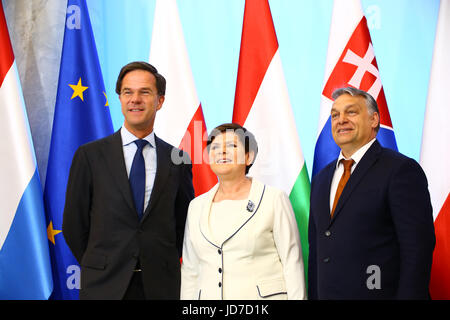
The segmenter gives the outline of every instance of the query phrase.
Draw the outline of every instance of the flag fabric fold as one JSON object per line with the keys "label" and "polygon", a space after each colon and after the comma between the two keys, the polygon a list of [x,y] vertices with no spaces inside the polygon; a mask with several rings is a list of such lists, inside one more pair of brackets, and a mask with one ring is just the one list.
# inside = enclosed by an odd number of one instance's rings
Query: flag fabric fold
{"label": "flag fabric fold", "polygon": [[19,78],[1,1],[0,3],[0,80],[0,134],[2,138],[0,142],[0,149],[2,153],[0,160],[0,192],[2,199],[0,206],[0,299],[14,300],[23,299],[29,300],[42,299],[48,299],[51,293],[53,285],[52,281],[50,259],[45,230],[45,216],[41,184],[38,172],[34,149]]}
{"label": "flag fabric fold", "polygon": [[308,269],[308,228],[310,183],[298,136],[294,118],[284,77],[276,34],[268,1],[264,0],[245,0],[244,18],[233,114],[233,122],[240,124],[249,130],[254,134],[258,144],[258,154],[255,162],[250,170],[249,175],[284,191],[289,197],[295,213],[301,239],[304,264],[306,273]]}
{"label": "flag fabric fold", "polygon": [[101,71],[88,11],[85,0],[69,0],[67,4],[66,20],[56,101],[44,197],[47,216],[47,233],[52,259],[54,284],[53,299],[78,299],[80,284],[80,269],[78,264],[67,245],[61,232],[67,182],[73,155],[79,146],[114,133]]}
{"label": "flag fabric fold", "polygon": [[326,65],[319,120],[319,133],[315,147],[312,177],[329,163],[338,157],[340,150],[334,141],[331,132],[331,121],[330,114],[333,101],[331,96],[333,91],[341,87],[354,87],[366,91],[373,96],[377,102],[380,114],[380,129],[377,135],[377,139],[383,146],[397,151],[397,146],[384,92],[366,19],[363,13],[360,0],[335,0],[334,4],[330,30]]}
{"label": "flag fabric fold", "polygon": [[204,151],[206,147],[207,133],[202,108],[196,92],[195,86],[178,11],[176,0],[157,0],[155,10],[149,62],[167,79],[165,101],[163,106],[158,112],[155,122],[155,134],[167,142],[186,151],[190,156],[193,167],[193,183],[196,197],[205,192],[217,183],[217,178],[210,169],[207,155]]}
{"label": "flag fabric fold", "polygon": [[433,208],[436,242],[433,258],[430,286],[430,294],[432,299],[450,299],[450,175],[450,128],[447,123],[450,118],[449,102],[450,98],[450,92],[447,87],[450,82],[450,28],[450,1],[444,0],[440,4],[429,86],[421,149],[420,162],[427,176],[431,200]]}

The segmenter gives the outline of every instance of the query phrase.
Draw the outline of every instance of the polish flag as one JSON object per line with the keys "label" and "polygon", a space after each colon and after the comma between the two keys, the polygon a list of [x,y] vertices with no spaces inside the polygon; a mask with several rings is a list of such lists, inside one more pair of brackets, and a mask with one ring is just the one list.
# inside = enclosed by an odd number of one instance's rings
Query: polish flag
{"label": "polish flag", "polygon": [[420,162],[428,178],[429,188],[433,209],[436,240],[436,244],[433,257],[430,286],[431,299],[450,299],[450,143],[450,128],[448,124],[450,117],[449,103],[450,99],[450,92],[448,88],[450,81],[450,0],[442,0],[440,5],[431,72],[421,149]]}
{"label": "polish flag", "polygon": [[165,101],[162,108],[158,111],[155,122],[155,134],[167,142],[184,150],[190,155],[193,166],[193,184],[196,197],[210,189],[217,183],[217,178],[211,170],[206,152],[207,132],[201,105],[197,96],[181,25],[176,0],[157,0],[155,10],[149,62],[167,79]]}
{"label": "polish flag", "polygon": [[254,134],[258,145],[258,154],[249,174],[267,184],[282,190],[288,195],[294,211],[299,231],[302,247],[303,261],[306,273],[309,249],[308,244],[308,227],[310,184],[306,166],[303,156],[283,72],[277,38],[268,1],[264,0],[246,0],[245,5],[243,26],[233,116],[233,122],[243,126]]}
{"label": "polish flag", "polygon": [[313,170],[313,176],[329,163],[338,157],[340,150],[334,141],[331,132],[331,121],[330,114],[333,102],[331,95],[334,90],[343,87],[354,87],[365,91],[372,95],[377,102],[380,114],[380,128],[377,137],[382,146],[397,150],[397,146],[382,84],[366,19],[363,13],[360,0],[335,0],[334,4],[330,30],[325,75],[325,81],[322,96],[319,123],[319,134],[315,148]]}

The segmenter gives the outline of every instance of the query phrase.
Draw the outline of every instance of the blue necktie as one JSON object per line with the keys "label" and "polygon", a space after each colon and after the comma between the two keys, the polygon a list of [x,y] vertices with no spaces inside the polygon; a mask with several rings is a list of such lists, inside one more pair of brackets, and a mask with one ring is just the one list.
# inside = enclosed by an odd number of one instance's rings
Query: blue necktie
{"label": "blue necktie", "polygon": [[145,179],[146,175],[145,170],[145,163],[144,158],[142,153],[143,149],[148,143],[148,141],[141,139],[133,141],[137,144],[137,150],[134,157],[130,173],[129,180],[131,188],[133,195],[135,206],[136,207],[139,219],[141,219],[143,215],[144,208],[145,184]]}

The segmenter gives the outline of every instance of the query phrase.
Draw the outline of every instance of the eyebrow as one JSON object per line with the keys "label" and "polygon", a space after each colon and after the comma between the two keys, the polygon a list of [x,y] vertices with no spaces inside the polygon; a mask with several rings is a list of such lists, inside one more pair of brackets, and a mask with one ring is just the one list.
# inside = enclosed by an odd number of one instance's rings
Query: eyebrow
{"label": "eyebrow", "polygon": [[[358,104],[357,104],[353,103],[355,104],[350,104],[345,106],[344,109],[345,110],[346,110],[351,107],[358,107]],[[333,107],[332,106],[331,112],[334,111],[338,111]]]}
{"label": "eyebrow", "polygon": [[153,91],[151,87],[143,87],[135,89],[129,88],[130,87],[125,87],[121,89],[123,90],[121,91],[128,90],[132,91],[136,90],[134,91],[139,91],[146,90]]}

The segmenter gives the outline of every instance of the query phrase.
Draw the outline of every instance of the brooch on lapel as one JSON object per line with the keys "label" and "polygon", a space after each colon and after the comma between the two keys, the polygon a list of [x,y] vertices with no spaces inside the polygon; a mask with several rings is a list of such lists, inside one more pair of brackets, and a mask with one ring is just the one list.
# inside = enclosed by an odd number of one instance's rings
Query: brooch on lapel
{"label": "brooch on lapel", "polygon": [[254,208],[255,208],[255,204],[250,200],[249,199],[246,209],[248,210],[246,211],[253,212]]}

